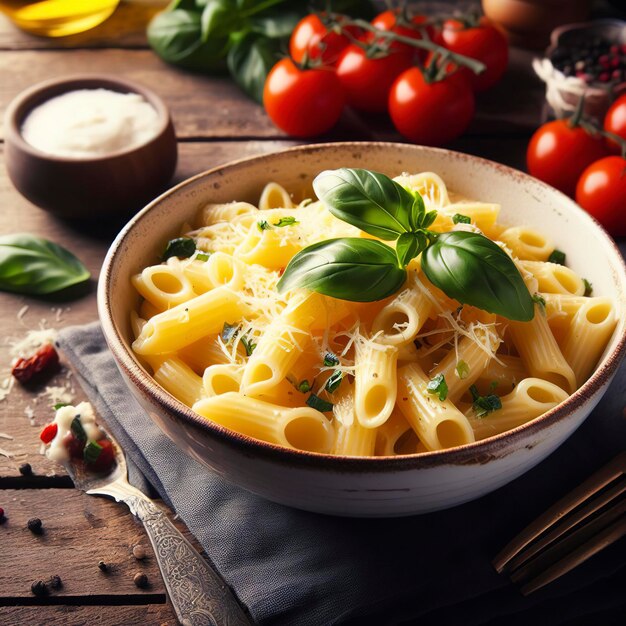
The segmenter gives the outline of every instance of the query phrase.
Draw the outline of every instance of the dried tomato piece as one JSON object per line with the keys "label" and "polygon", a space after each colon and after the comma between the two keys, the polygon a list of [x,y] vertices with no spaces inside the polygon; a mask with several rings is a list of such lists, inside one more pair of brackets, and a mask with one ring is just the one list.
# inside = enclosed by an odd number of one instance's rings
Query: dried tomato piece
{"label": "dried tomato piece", "polygon": [[46,425],[40,435],[40,440],[47,444],[51,442],[57,434],[58,430],[58,425],[55,423],[51,423]]}
{"label": "dried tomato piece", "polygon": [[19,382],[24,384],[41,375],[41,374],[54,371],[59,366],[59,357],[54,347],[50,344],[46,344],[39,349],[34,355],[27,359],[21,358],[15,363],[12,369],[12,374]]}

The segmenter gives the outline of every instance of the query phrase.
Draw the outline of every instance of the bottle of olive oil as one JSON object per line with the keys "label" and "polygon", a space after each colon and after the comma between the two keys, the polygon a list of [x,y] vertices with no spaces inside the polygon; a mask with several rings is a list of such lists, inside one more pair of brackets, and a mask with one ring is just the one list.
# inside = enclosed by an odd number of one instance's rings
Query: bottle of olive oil
{"label": "bottle of olive oil", "polygon": [[96,26],[109,17],[114,11],[120,0],[0,0],[0,10],[10,18],[16,26],[23,30],[36,35],[51,37],[59,37],[73,34],[87,30]]}

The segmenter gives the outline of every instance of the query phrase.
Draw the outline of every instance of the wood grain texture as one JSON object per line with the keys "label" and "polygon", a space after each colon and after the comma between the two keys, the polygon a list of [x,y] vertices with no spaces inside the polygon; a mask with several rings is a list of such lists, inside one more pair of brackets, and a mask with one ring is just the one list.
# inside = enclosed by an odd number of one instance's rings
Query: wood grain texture
{"label": "wood grain texture", "polygon": [[[3,550],[2,563],[0,570],[0,604],[5,604],[12,598],[32,598],[31,585],[33,581],[47,580],[53,575],[60,575],[64,587],[58,591],[50,591],[50,598],[65,596],[156,596],[153,601],[162,602],[165,591],[152,550],[145,537],[142,525],[134,519],[126,506],[100,497],[90,496],[73,489],[27,490],[5,490],[1,492],[6,521],[0,526],[2,546],[10,546],[10,550]],[[27,527],[27,520],[36,517],[42,520],[44,531],[42,535],[34,535]],[[146,573],[150,586],[142,591],[133,583],[133,576],[138,572]],[[144,544],[148,556],[139,562],[132,554],[132,547],[139,543]],[[107,572],[100,571],[97,564],[101,559],[111,566]],[[112,603],[101,600],[101,604]],[[146,601],[135,599],[136,603]]]}
{"label": "wood grain texture", "polygon": [[30,606],[0,607],[0,620],[4,626],[93,626],[97,625],[116,626],[133,626],[137,625],[152,626],[177,626],[178,623],[169,604],[150,604],[146,606]]}

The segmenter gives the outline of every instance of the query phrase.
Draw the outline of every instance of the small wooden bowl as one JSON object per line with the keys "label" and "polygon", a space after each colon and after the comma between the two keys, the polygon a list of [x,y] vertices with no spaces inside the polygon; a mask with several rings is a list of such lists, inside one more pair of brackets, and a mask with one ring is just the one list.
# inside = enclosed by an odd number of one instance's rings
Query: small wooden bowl
{"label": "small wooden bowl", "polygon": [[[170,114],[164,103],[154,92],[140,85],[108,75],[74,75],[37,84],[18,95],[10,104],[5,115],[6,164],[9,176],[18,191],[36,205],[61,217],[91,219],[136,212],[165,188],[173,175],[177,160],[177,141]],[[156,110],[160,124],[156,135],[147,142],[105,155],[91,158],[76,158],[56,156],[42,152],[25,141],[21,133],[23,122],[32,109],[52,98],[73,90],[103,88],[122,93],[136,93],[144,97]]]}

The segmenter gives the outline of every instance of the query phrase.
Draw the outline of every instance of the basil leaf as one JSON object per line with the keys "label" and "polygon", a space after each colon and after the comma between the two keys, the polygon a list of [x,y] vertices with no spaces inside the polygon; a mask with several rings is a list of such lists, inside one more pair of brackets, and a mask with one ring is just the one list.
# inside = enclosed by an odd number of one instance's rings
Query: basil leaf
{"label": "basil leaf", "polygon": [[333,404],[327,401],[320,398],[312,392],[306,401],[307,405],[321,412],[328,412],[333,410]]}
{"label": "basil leaf", "polygon": [[103,449],[101,445],[94,441],[89,441],[85,447],[83,451],[83,458],[86,463],[95,463],[101,454]]}
{"label": "basil leaf", "polygon": [[201,14],[190,10],[177,9],[159,13],[149,23],[147,30],[148,41],[153,50],[165,61],[186,68],[211,72],[223,69],[224,65],[223,59],[228,49],[229,42],[228,38],[214,38],[203,43],[202,36]]}
{"label": "basil leaf", "polygon": [[233,3],[229,0],[212,0],[206,4],[201,16],[201,33],[202,41],[206,42],[212,39],[221,37],[226,38],[233,32],[239,31],[242,27],[242,20]]}
{"label": "basil leaf", "polygon": [[76,256],[58,244],[26,233],[0,236],[0,290],[25,294],[40,295],[52,293],[83,282],[90,278],[90,273]]}
{"label": "basil leaf", "polygon": [[396,240],[400,234],[414,230],[411,221],[415,199],[412,193],[385,175],[361,169],[340,168],[342,169],[321,172],[313,182],[313,187],[317,195],[326,205],[332,214],[338,218],[374,236],[384,240]]}
{"label": "basil leaf", "polygon": [[409,191],[413,197],[413,203],[409,212],[409,222],[412,231],[414,231],[421,227],[425,214],[425,207],[422,196],[417,191]]}
{"label": "basil leaf", "polygon": [[566,257],[565,253],[555,248],[548,258],[548,262],[550,262],[561,265],[565,265]]}
{"label": "basil leaf", "polygon": [[398,239],[396,245],[396,255],[401,266],[405,267],[411,259],[415,258],[420,253],[418,238],[412,233],[403,233]]}
{"label": "basil leaf", "polygon": [[585,289],[584,294],[585,298],[591,296],[593,292],[593,288],[592,283],[585,278],[583,278],[584,287]]}
{"label": "basil leaf", "polygon": [[250,18],[249,25],[251,31],[272,39],[283,38],[288,38],[295,28],[302,16],[300,12],[294,9],[288,10],[282,7],[279,9],[275,9],[261,13]]}
{"label": "basil leaf", "polygon": [[454,224],[458,224],[460,223],[467,224],[471,224],[471,218],[468,216],[458,213],[457,213],[453,216],[452,220]]}
{"label": "basil leaf", "polygon": [[426,229],[434,222],[438,214],[437,210],[432,210],[424,215],[424,216],[421,223],[421,228]]}
{"label": "basil leaf", "polygon": [[475,385],[471,385],[469,389],[472,396],[473,402],[472,407],[475,413],[476,417],[481,418],[493,412],[502,408],[502,403],[500,397],[494,394],[490,394],[486,396],[481,396],[478,391],[477,387]]}
{"label": "basil leaf", "polygon": [[239,86],[251,97],[259,103],[263,103],[263,91],[266,78],[269,72],[279,59],[281,48],[280,40],[267,38],[254,34],[248,34],[232,45],[227,58],[228,67],[232,76]]}
{"label": "basil leaf", "polygon": [[281,217],[277,222],[272,223],[276,227],[283,228],[281,227],[291,226],[299,223],[297,219],[295,217],[291,216]]}
{"label": "basil leaf", "polygon": [[394,250],[378,241],[356,238],[342,238],[323,241],[312,245],[301,251],[292,258],[277,285],[278,291],[282,293],[298,287],[318,292],[328,296],[351,301],[368,302],[382,299],[396,292],[406,279],[406,270],[398,266]]}
{"label": "basil leaf", "polygon": [[442,402],[446,400],[448,393],[448,386],[445,380],[444,374],[440,373],[431,379],[428,383],[426,387],[429,394],[437,395],[438,399]]}
{"label": "basil leaf", "polygon": [[83,442],[87,440],[87,436],[83,426],[80,420],[80,415],[76,415],[73,419],[70,425],[70,430],[79,441]]}
{"label": "basil leaf", "polygon": [[171,257],[186,258],[192,257],[196,250],[196,243],[191,237],[180,237],[170,240],[167,244],[161,260],[165,261]]}
{"label": "basil leaf", "polygon": [[422,253],[421,262],[424,273],[432,283],[450,297],[459,301],[513,320],[528,321],[534,317],[534,303],[520,274],[510,257],[496,244],[481,234],[463,231],[455,231],[441,234],[432,245]]}

